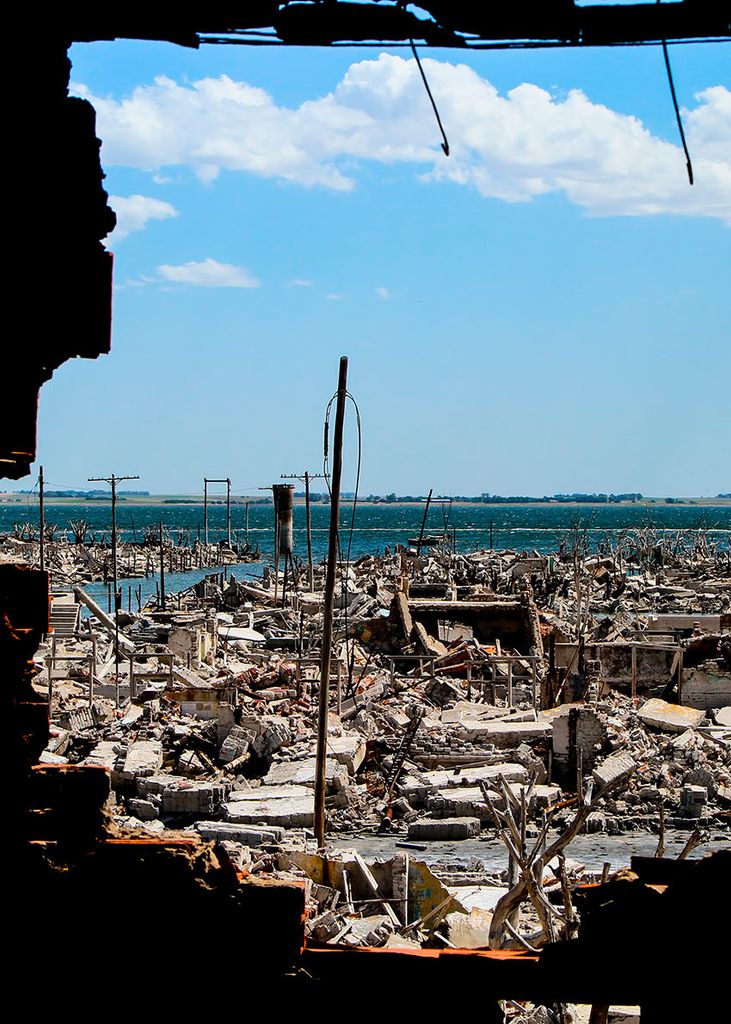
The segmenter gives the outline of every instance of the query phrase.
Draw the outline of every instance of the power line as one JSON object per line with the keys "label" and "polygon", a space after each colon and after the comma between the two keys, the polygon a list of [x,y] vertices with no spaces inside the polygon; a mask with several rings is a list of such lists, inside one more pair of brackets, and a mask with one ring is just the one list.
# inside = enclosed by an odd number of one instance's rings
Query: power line
{"label": "power line", "polygon": [[115,607],[117,602],[118,579],[117,562],[117,542],[116,519],[116,506],[117,494],[116,490],[118,482],[141,479],[138,475],[120,476],[113,474],[109,477],[87,478],[88,482],[105,482],[111,486],[111,507],[112,529],[111,535],[112,551],[112,564],[115,600]]}

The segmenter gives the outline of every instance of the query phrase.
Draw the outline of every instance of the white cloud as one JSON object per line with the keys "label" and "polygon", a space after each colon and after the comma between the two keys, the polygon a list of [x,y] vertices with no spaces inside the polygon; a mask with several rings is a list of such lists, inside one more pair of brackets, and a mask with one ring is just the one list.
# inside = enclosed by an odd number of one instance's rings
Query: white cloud
{"label": "white cloud", "polygon": [[387,288],[380,286],[375,288],[375,295],[382,300],[387,300],[391,298],[391,294]]}
{"label": "white cloud", "polygon": [[180,265],[162,265],[157,268],[158,275],[165,280],[170,282],[203,287],[224,288],[255,288],[260,286],[261,282],[252,275],[249,270],[243,267],[218,262],[210,257],[200,261],[193,261]]}
{"label": "white cloud", "polygon": [[289,281],[288,284],[291,287],[303,287],[305,288],[313,286],[314,282],[308,279],[297,278]]}
{"label": "white cloud", "polygon": [[715,86],[698,93],[695,98],[702,102],[692,111],[684,111],[684,126],[689,145],[693,148],[698,147],[708,159],[716,160],[722,163],[731,161],[731,91],[721,86]]}
{"label": "white cloud", "polygon": [[212,182],[222,169],[343,191],[353,189],[359,161],[414,164],[425,179],[472,187],[485,197],[525,203],[547,193],[562,193],[573,203],[595,215],[675,214],[717,217],[731,224],[731,91],[719,85],[704,90],[685,114],[697,185],[688,186],[681,147],[652,134],[638,119],[593,102],[578,89],[559,99],[535,85],[523,83],[502,96],[490,82],[465,65],[429,59],[423,61],[449,137],[451,157],[442,156],[438,131],[414,61],[387,54],[353,64],[332,93],[291,108],[276,105],[269,93],[224,75],[183,85],[163,76],[120,99],[92,97],[82,85],[76,88],[96,105],[105,162],[155,171],[187,164],[203,182]]}
{"label": "white cloud", "polygon": [[344,298],[342,294],[336,293],[328,293],[326,296],[327,299],[331,301],[340,301]]}
{"label": "white cloud", "polygon": [[169,203],[155,198],[139,195],[132,195],[127,197],[115,196],[110,196],[110,203],[117,216],[117,225],[110,237],[116,242],[133,232],[143,230],[150,220],[161,220],[177,217],[179,212]]}

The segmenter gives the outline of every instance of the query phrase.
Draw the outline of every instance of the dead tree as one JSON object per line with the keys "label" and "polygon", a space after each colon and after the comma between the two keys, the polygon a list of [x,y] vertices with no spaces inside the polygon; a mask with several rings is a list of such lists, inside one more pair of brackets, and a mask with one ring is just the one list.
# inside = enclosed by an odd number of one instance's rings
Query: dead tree
{"label": "dead tree", "polygon": [[77,519],[73,520],[70,520],[68,524],[71,530],[73,537],[73,543],[77,545],[83,545],[89,531],[89,524],[87,520],[83,519]]}
{"label": "dead tree", "polygon": [[[540,942],[555,941],[560,935],[569,936],[576,928],[577,920],[571,904],[567,881],[562,878],[562,891],[564,895],[564,911],[552,906],[543,892],[543,868],[560,854],[579,833],[590,813],[607,794],[625,781],[636,768],[631,769],[602,788],[594,796],[592,779],[583,787],[580,766],[577,784],[577,809],[572,821],[558,838],[546,847],[548,830],[559,805],[546,814],[537,838],[529,850],[526,839],[526,827],[528,812],[536,782],[535,774],[526,790],[523,786],[519,800],[502,777],[499,782],[506,809],[499,810],[487,785],[481,781],[480,788],[497,828],[498,836],[509,851],[511,864],[519,871],[519,877],[511,878],[512,886],[496,905],[491,922],[489,939],[491,949],[502,949],[510,935],[524,947],[533,948],[536,940]],[[520,936],[515,927],[520,906],[527,900],[531,902],[540,923],[542,935],[528,939]],[[565,864],[558,871],[565,876]]]}
{"label": "dead tree", "polygon": [[21,521],[13,524],[12,531],[12,536],[16,539],[26,542],[33,542],[36,538],[36,533],[35,528],[31,522],[25,521]]}

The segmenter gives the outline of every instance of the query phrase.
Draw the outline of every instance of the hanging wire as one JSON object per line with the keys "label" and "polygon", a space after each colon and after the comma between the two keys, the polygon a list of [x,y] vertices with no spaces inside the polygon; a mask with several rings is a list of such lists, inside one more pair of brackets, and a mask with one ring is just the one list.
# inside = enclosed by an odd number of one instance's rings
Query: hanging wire
{"label": "hanging wire", "polygon": [[[349,565],[350,561],[359,493],[362,459],[362,423],[359,407],[351,392],[346,391],[346,398],[350,400],[355,410],[357,429],[357,456],[355,486],[347,545],[344,556],[340,538],[339,522],[337,526],[338,566],[341,572],[346,652],[349,652],[349,624],[347,594],[347,577],[342,571],[344,564]],[[331,398],[326,409],[324,429],[323,462],[323,474],[332,504],[332,493],[329,468],[329,424],[332,407],[337,397],[337,391]],[[348,655],[348,686],[346,692],[350,694],[353,688],[353,675],[355,655],[355,645]]]}
{"label": "hanging wire", "polygon": [[446,157],[450,156],[450,149],[448,140],[433,96],[425,73],[422,66],[414,41],[410,39],[410,46],[422,79],[426,91],[430,101],[438,125],[443,139],[441,147]]}
{"label": "hanging wire", "polygon": [[[677,125],[683,149],[686,159],[686,166],[690,185],[694,185],[694,177],[691,159],[685,136],[681,115],[677,99],[673,75],[669,57],[667,42],[663,37],[661,42],[665,66]],[[656,0],[659,5],[663,0]]]}

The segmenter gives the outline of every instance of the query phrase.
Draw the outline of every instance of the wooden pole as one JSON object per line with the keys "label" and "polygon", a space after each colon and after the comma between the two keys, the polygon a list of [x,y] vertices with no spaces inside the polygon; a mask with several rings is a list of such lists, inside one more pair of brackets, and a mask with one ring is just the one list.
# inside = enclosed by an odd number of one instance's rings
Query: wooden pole
{"label": "wooden pole", "polygon": [[139,476],[135,475],[127,476],[117,476],[113,474],[108,478],[88,478],[88,482],[105,482],[111,485],[111,540],[112,556],[113,578],[115,601],[118,588],[117,553],[116,507],[116,487],[119,482],[124,481],[138,480]]}
{"label": "wooden pole", "polygon": [[297,474],[282,474],[281,479],[295,479],[304,482],[305,490],[306,526],[308,556],[309,578],[309,591],[312,592],[314,588],[314,575],[312,549],[311,522],[310,484],[313,479],[323,478],[321,474],[311,474],[306,470],[303,475]]}
{"label": "wooden pole", "polygon": [[245,503],[245,541],[248,548],[249,542],[249,503],[247,500]]}
{"label": "wooden pole", "polygon": [[275,548],[274,552],[275,566],[275,577],[274,600],[274,605],[277,606],[278,600],[279,573],[280,555],[280,526],[278,517],[276,513],[276,505],[275,508]]}
{"label": "wooden pole", "polygon": [[39,477],[39,513],[40,549],[39,558],[41,571],[45,571],[45,550],[44,546],[45,536],[44,486],[44,475],[43,466],[40,466]]}
{"label": "wooden pole", "polygon": [[333,464],[328,555],[324,600],[321,675],[319,699],[318,736],[316,759],[315,804],[314,822],[316,839],[319,847],[325,846],[325,789],[330,667],[334,602],[338,548],[338,535],[342,465],[342,446],[347,388],[348,359],[344,355],[340,360],[334,437],[333,442]]}
{"label": "wooden pole", "polygon": [[228,477],[226,481],[227,487],[227,547],[231,549],[231,481]]}
{"label": "wooden pole", "polygon": [[431,501],[433,490],[433,488],[431,488],[427,497],[426,504],[417,546],[417,556],[420,554],[429,508]]}
{"label": "wooden pole", "polygon": [[116,477],[112,473],[111,480],[111,511],[112,533],[111,539],[112,547],[113,588],[115,596],[115,602],[118,588],[117,554],[116,519]]}
{"label": "wooden pole", "polygon": [[164,557],[163,534],[163,525],[161,520],[159,526],[160,567],[160,606],[163,611],[166,607],[165,582]]}
{"label": "wooden pole", "polygon": [[308,561],[309,583],[309,591],[313,593],[314,587],[314,573],[312,547],[311,524],[310,485],[310,479],[309,472],[305,471],[305,491],[306,513],[306,527],[307,539]]}
{"label": "wooden pole", "polygon": [[207,509],[208,501],[207,485],[208,481],[204,477],[204,543],[207,547],[209,542],[208,535],[208,507]]}
{"label": "wooden pole", "polygon": [[115,704],[118,709],[120,703],[119,665],[120,663],[119,630],[119,605],[121,596],[117,591],[115,586],[114,600],[115,618],[115,643],[114,647],[115,659]]}

